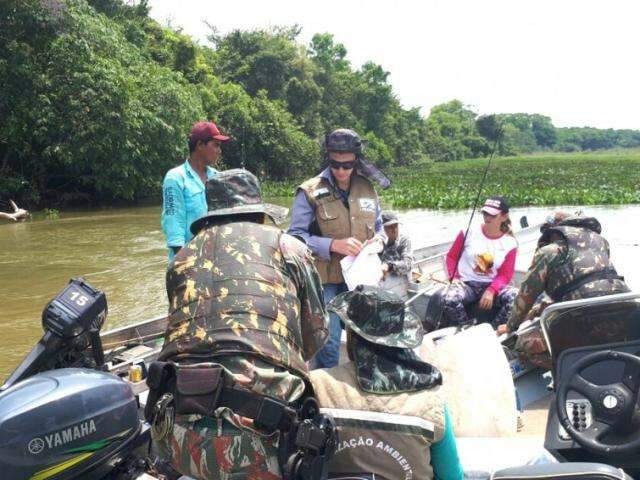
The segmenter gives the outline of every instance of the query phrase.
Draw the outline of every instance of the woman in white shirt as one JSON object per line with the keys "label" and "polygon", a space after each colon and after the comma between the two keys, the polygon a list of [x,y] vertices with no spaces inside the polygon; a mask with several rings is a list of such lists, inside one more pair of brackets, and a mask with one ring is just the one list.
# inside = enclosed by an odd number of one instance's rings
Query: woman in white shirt
{"label": "woman in white shirt", "polygon": [[477,301],[482,310],[492,310],[495,306],[498,311],[493,322],[494,327],[507,322],[517,290],[509,286],[514,274],[517,249],[517,242],[512,233],[507,200],[501,196],[492,196],[486,200],[481,210],[483,215],[483,223],[470,227],[466,238],[461,230],[446,257],[446,264],[450,282],[442,298],[443,312],[447,325],[466,325],[470,322],[464,306]]}

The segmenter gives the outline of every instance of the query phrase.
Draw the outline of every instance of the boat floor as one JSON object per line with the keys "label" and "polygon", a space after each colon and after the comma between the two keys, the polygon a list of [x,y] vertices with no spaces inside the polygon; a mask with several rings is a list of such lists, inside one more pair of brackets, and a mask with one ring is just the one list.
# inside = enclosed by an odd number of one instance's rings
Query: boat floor
{"label": "boat floor", "polygon": [[494,437],[457,437],[457,445],[459,457],[465,473],[465,478],[488,480],[492,472],[502,469],[533,463],[555,462],[544,449],[544,443],[548,409],[553,398],[551,393],[525,407],[522,417],[524,428],[510,436]]}
{"label": "boat floor", "polygon": [[553,399],[553,395],[550,392],[549,394],[528,405],[524,410],[522,414],[523,426],[515,435],[517,437],[523,437],[536,436],[544,438],[546,430],[547,420],[550,405]]}

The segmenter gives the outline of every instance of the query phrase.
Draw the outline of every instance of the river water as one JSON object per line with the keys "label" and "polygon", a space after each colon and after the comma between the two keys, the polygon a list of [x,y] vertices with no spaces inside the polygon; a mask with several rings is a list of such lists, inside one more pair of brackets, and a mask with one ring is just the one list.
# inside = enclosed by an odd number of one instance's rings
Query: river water
{"label": "river water", "polygon": [[[61,213],[60,218],[53,220],[39,218],[20,224],[0,224],[0,381],[8,374],[42,335],[41,313],[47,302],[57,294],[72,277],[82,276],[95,287],[107,294],[109,313],[105,329],[139,321],[166,313],[166,294],[164,290],[164,276],[167,258],[159,223],[160,207],[137,207],[131,208]],[[632,288],[640,291],[640,237],[635,223],[640,217],[640,205],[616,207],[584,207],[584,212],[595,216],[603,223],[603,232],[611,243],[613,260]],[[400,212],[401,229],[412,238],[414,248],[453,239],[459,230],[467,225],[469,211],[439,211],[415,209]],[[527,214],[530,224],[541,223],[550,209],[544,208],[512,209],[514,221]],[[524,245],[516,267],[526,269],[531,258],[531,248]]]}

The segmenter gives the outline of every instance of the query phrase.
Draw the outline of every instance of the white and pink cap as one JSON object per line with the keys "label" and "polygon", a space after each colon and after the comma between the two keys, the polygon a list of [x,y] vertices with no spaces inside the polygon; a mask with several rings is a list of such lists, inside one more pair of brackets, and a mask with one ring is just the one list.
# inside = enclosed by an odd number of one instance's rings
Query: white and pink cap
{"label": "white and pink cap", "polygon": [[499,196],[492,196],[487,199],[484,204],[481,210],[482,211],[494,216],[503,213],[509,213],[509,206],[507,201],[505,197]]}

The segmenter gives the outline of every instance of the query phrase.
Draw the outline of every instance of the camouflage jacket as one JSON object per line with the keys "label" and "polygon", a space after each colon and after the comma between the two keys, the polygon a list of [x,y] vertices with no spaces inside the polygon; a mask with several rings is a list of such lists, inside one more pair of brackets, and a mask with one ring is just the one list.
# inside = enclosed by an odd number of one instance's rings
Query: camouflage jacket
{"label": "camouflage jacket", "polygon": [[[544,294],[540,304],[545,306],[554,301],[549,297],[553,292],[579,278],[594,272],[614,269],[609,257],[609,246],[607,241],[592,229],[569,226],[557,226],[549,229],[543,236],[549,237],[554,232],[562,237],[549,244],[540,243],[531,265],[520,287],[508,324],[509,330],[514,331],[521,324],[540,295]],[[562,298],[563,301],[587,298],[628,291],[628,289],[622,280],[614,279],[602,279],[592,281],[570,292]]]}
{"label": "camouflage jacket", "polygon": [[409,238],[400,234],[394,243],[386,245],[380,254],[380,258],[383,263],[387,263],[390,267],[390,272],[400,276],[406,275],[410,273],[413,263],[412,248]]}
{"label": "camouflage jacket", "polygon": [[326,340],[328,319],[322,297],[321,285],[310,252],[303,243],[273,227],[247,222],[238,222],[205,228],[177,254],[167,273],[166,285],[170,303],[169,320],[160,359],[191,363],[210,362],[219,363],[234,375],[236,381],[255,392],[290,401],[302,395],[308,373],[305,361],[312,357]]}

